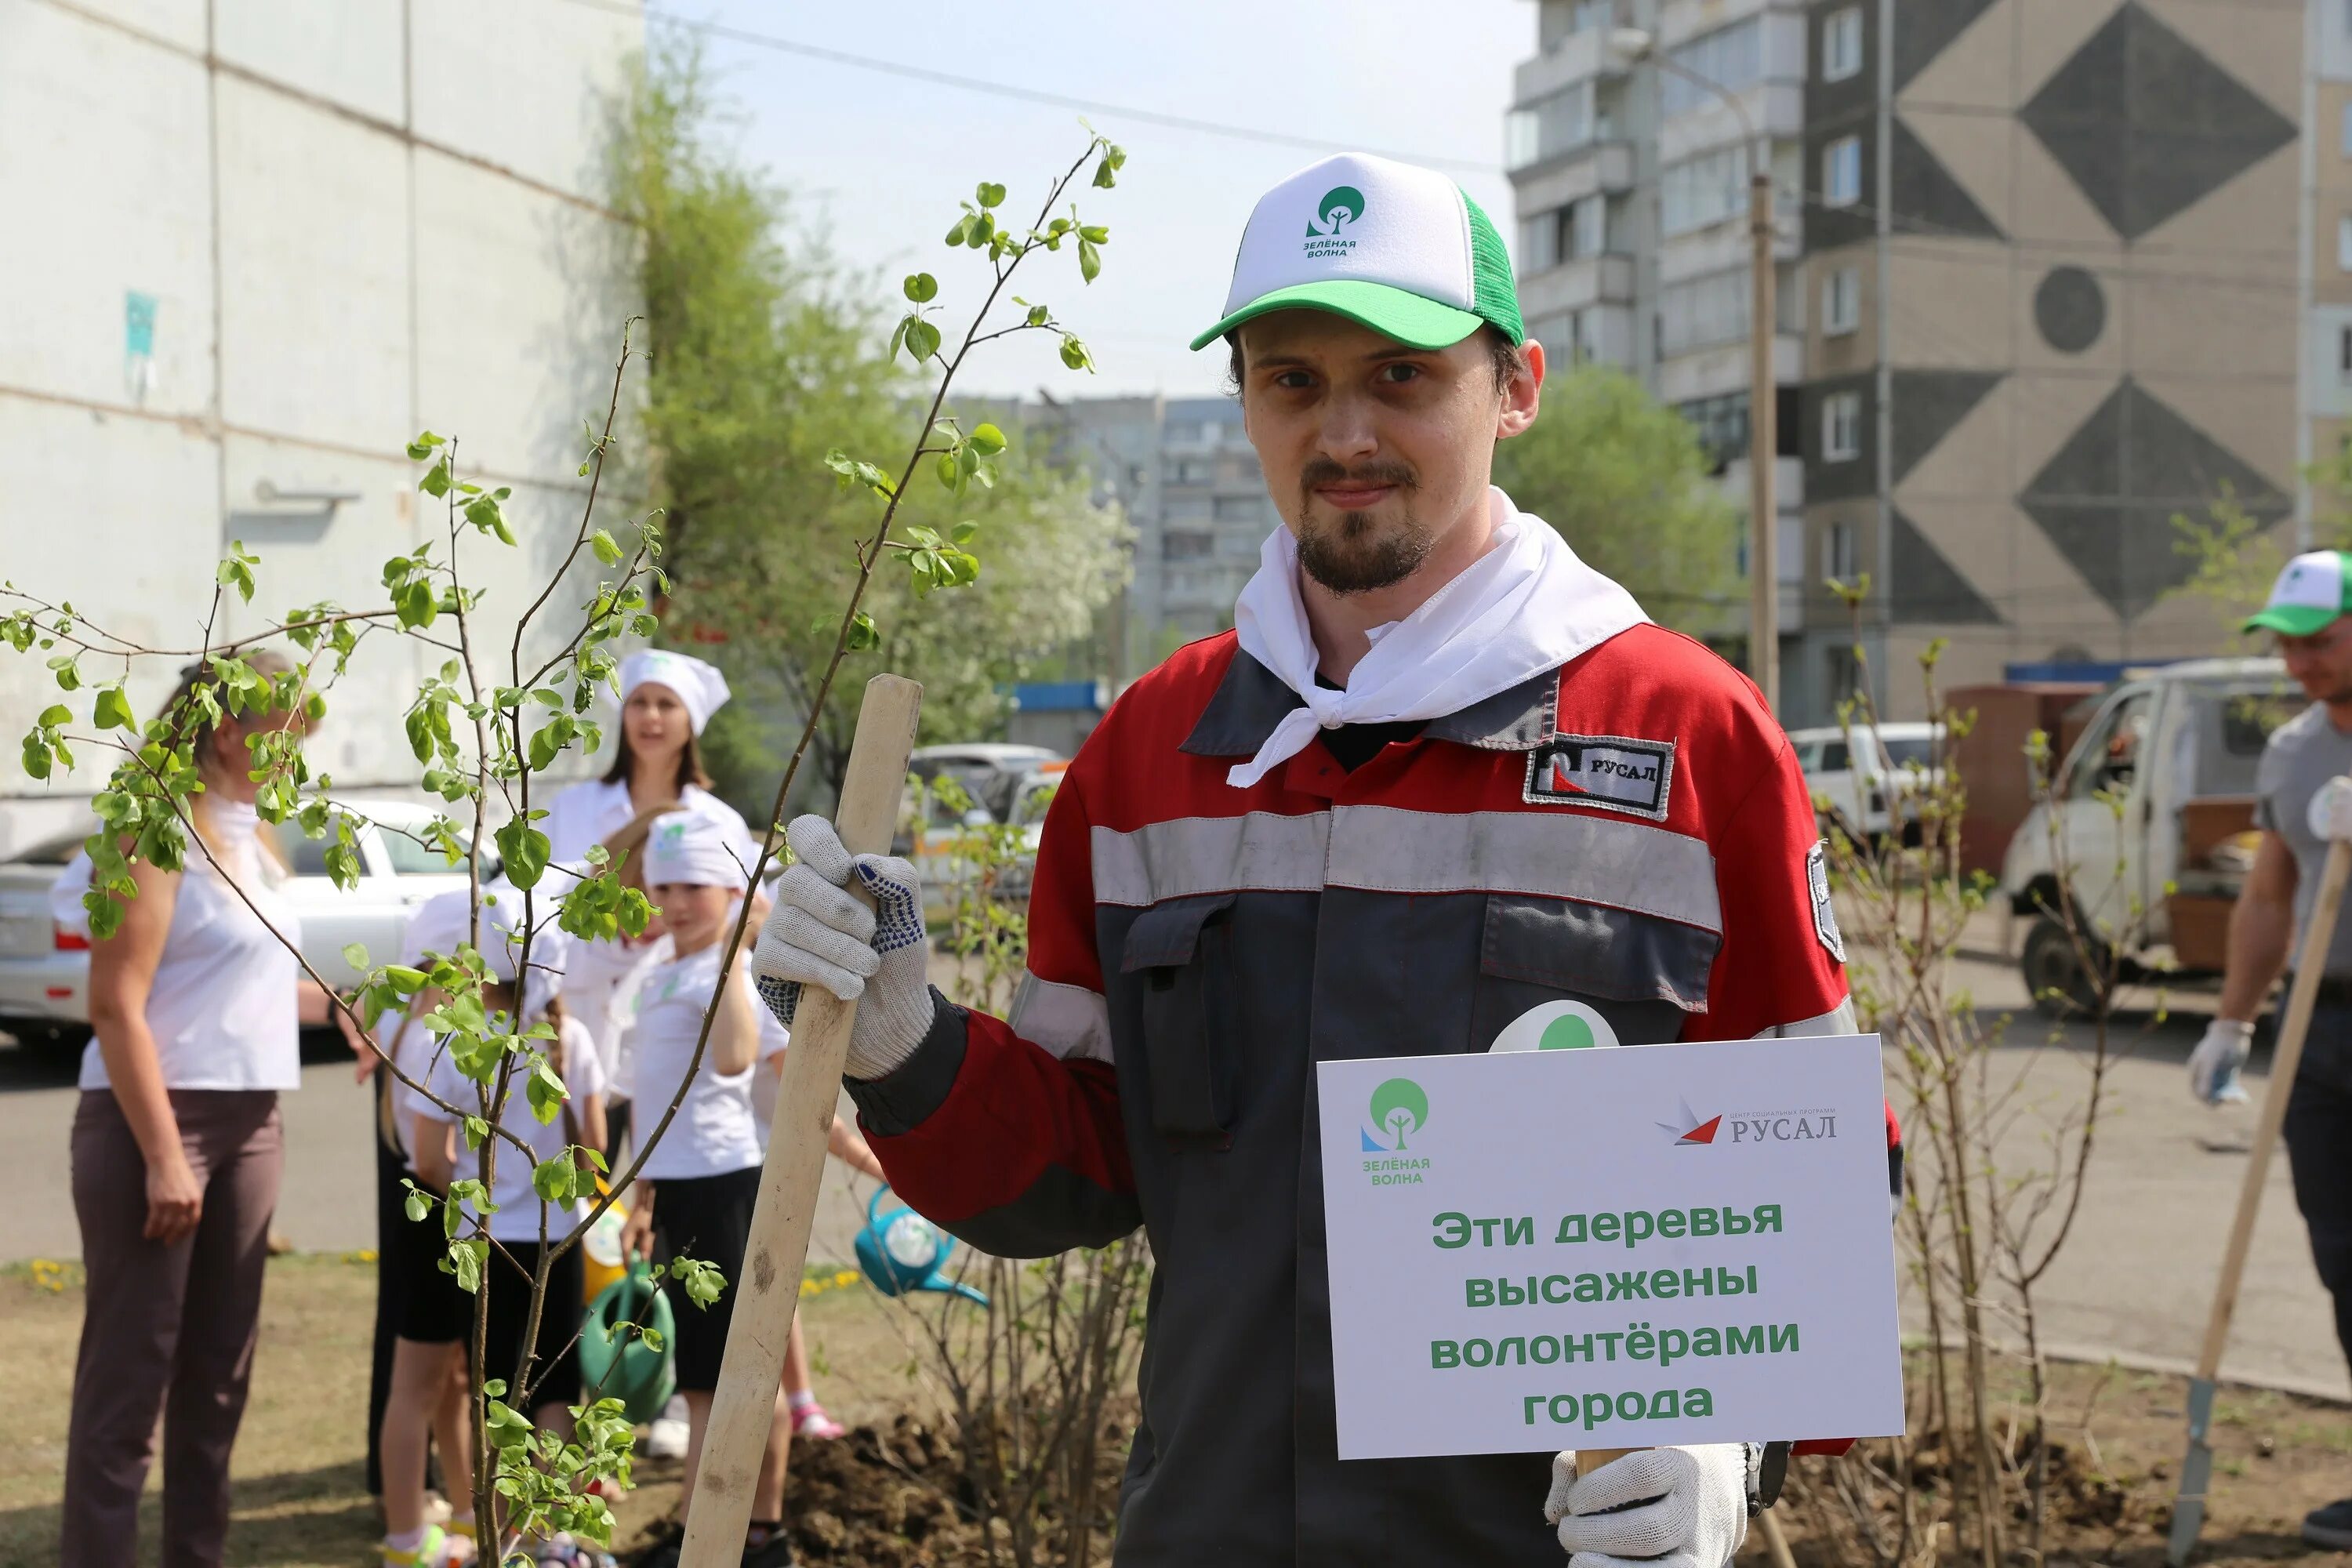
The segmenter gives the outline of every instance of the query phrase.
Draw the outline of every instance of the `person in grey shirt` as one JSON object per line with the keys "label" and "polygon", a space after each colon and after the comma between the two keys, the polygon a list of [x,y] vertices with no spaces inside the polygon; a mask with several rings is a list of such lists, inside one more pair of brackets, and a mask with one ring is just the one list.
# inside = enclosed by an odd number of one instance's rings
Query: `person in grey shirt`
{"label": "person in grey shirt", "polygon": [[[2248,619],[2243,629],[2272,631],[2287,670],[2313,703],[2272,734],[2258,767],[2255,816],[2261,846],[2230,921],[2225,975],[2218,1014],[2189,1059],[2191,1092],[2209,1104],[2246,1099],[2236,1076],[2248,1053],[2253,1019],[2304,936],[2331,839],[2352,837],[2352,554],[2326,550],[2298,556],[2283,571],[2264,609]],[[2333,931],[2326,966],[2283,1126],[2298,1206],[2306,1221],[2316,1269],[2333,1301],[2339,1342],[2352,1358],[2352,921]],[[2322,1549],[2352,1550],[2352,1497],[2315,1509],[2302,1522],[2303,1540]]]}

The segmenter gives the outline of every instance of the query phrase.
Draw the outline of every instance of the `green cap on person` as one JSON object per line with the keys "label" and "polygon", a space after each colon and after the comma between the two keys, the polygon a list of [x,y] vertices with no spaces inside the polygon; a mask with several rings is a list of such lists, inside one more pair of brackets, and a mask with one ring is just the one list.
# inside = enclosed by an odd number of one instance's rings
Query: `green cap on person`
{"label": "green cap on person", "polygon": [[2352,554],[2327,549],[2301,554],[2290,561],[2276,580],[2264,608],[2243,622],[2241,630],[2268,629],[2297,637],[2313,635],[2352,610]]}
{"label": "green cap on person", "polygon": [[1284,309],[1308,308],[1340,315],[1411,347],[1431,350],[1451,347],[1485,325],[1494,326],[1517,345],[1526,339],[1507,252],[1487,216],[1454,181],[1430,171],[1371,155],[1347,154],[1326,159],[1291,176],[1260,198],[1244,232],[1223,316],[1191,342],[1196,351],[1257,316]]}

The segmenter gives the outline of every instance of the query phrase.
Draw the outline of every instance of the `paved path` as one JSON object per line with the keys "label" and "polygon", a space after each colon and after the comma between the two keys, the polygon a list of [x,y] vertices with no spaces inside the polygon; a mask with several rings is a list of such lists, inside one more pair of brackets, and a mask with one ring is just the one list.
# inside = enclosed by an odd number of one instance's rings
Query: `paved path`
{"label": "paved path", "polygon": [[[2184,1363],[2194,1358],[2241,1173],[2252,1109],[2210,1112],[2188,1100],[2182,1066],[2210,1003],[2194,996],[2176,999],[2182,1011],[2160,1024],[2143,1007],[2121,1025],[2129,1053],[2114,1069],[2114,1108],[2102,1134],[2084,1208],[2068,1246],[2041,1289],[2046,1342],[2067,1353],[2118,1353],[2147,1364]],[[2232,1374],[2343,1397],[2352,1393],[2281,1160],[2274,1163],[2224,1370]],[[369,1098],[352,1085],[349,1062],[320,1059],[306,1068],[304,1090],[286,1098],[289,1167],[278,1224],[301,1248],[345,1249],[373,1245]],[[0,1261],[79,1252],[68,1187],[67,1141],[75,1096],[69,1075],[35,1069],[14,1046],[0,1043],[0,1143],[12,1175],[11,1200],[0,1213]],[[2072,1031],[2062,1047],[2042,1049],[2043,1026],[2025,1013],[2000,1059],[2026,1071],[2025,1104],[2047,1107],[2080,1099],[2085,1031]],[[815,1237],[816,1255],[846,1260],[863,1205],[839,1164],[828,1162],[826,1197]],[[1963,963],[1964,978],[1981,1005],[2021,1009],[2025,999],[2012,966],[1990,951]],[[2013,1159],[2032,1149],[2040,1123],[2029,1116],[2012,1127],[2007,1144]],[[2266,1082],[2267,1051],[2254,1060],[2250,1086],[2258,1102]],[[1999,940],[1988,921],[1979,944],[1989,951]]]}

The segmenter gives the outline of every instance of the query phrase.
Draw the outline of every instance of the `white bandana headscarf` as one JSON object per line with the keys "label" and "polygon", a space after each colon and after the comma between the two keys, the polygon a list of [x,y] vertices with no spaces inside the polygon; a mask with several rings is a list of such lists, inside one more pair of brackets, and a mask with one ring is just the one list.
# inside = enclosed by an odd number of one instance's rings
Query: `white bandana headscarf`
{"label": "white bandana headscarf", "polygon": [[731,837],[719,822],[697,813],[682,811],[663,815],[653,823],[644,848],[644,880],[648,889],[668,884],[716,886],[740,890],[747,885],[747,868],[739,858]]}
{"label": "white bandana headscarf", "polygon": [[709,663],[675,651],[663,649],[636,651],[623,661],[620,672],[623,704],[638,686],[650,682],[661,685],[675,692],[688,712],[692,730],[698,737],[712,714],[727,702],[731,692],[722,673]]}
{"label": "white bandana headscarf", "polygon": [[1317,684],[1318,655],[1301,598],[1296,540],[1286,527],[1276,527],[1263,547],[1260,567],[1239,596],[1234,622],[1240,646],[1305,700],[1280,721],[1254,758],[1229,770],[1228,784],[1248,788],[1307,745],[1319,729],[1441,718],[1556,668],[1647,617],[1627,590],[1583,563],[1549,523],[1518,511],[1500,489],[1489,489],[1496,540],[1487,552],[1405,618],[1374,631],[1371,648],[1354,668],[1344,690]]}

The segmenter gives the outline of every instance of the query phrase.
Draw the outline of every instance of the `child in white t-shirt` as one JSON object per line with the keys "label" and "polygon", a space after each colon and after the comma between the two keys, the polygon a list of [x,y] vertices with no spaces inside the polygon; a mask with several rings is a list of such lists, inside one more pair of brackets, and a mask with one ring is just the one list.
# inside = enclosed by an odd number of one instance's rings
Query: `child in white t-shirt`
{"label": "child in white t-shirt", "polygon": [[[708,1309],[692,1302],[677,1279],[664,1276],[675,1319],[672,1346],[677,1385],[687,1403],[689,1431],[679,1516],[691,1498],[761,1181],[763,1143],[751,1096],[754,1069],[761,1058],[783,1050],[787,1037],[752,994],[747,943],[723,978],[719,960],[732,910],[746,887],[743,868],[722,827],[705,817],[681,811],[657,819],[645,847],[645,883],[668,930],[675,955],[643,979],[625,1049],[637,1139],[651,1146],[639,1173],[624,1246],[634,1254],[688,1257],[717,1267],[728,1287]],[[780,1394],[774,1405],[767,1456],[754,1491],[749,1552],[784,1542],[782,1517],[784,1459],[790,1438],[789,1407]],[[699,1066],[694,1053],[714,996],[719,998]],[[657,1131],[673,1100],[679,1101],[666,1130]]]}

